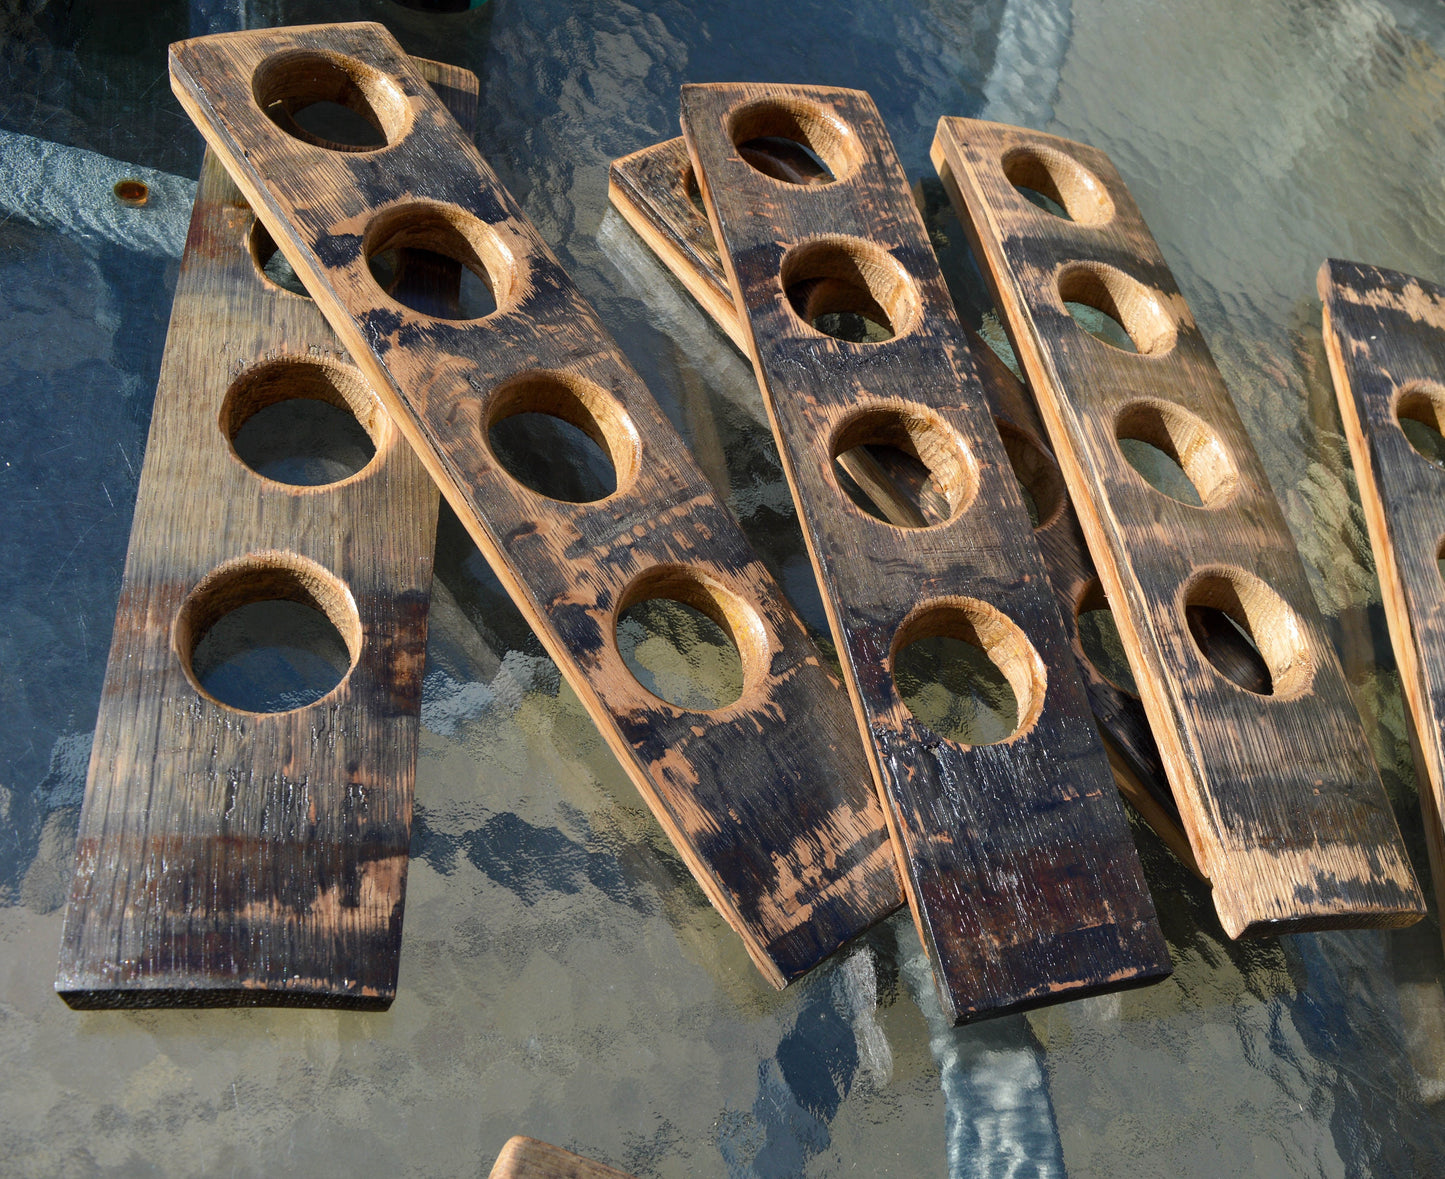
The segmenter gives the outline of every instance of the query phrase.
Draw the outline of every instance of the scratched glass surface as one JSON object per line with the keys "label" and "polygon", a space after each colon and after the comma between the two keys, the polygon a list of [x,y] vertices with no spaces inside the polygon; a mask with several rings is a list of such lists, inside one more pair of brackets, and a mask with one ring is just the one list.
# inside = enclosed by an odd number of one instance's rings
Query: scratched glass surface
{"label": "scratched glass surface", "polygon": [[[1061,133],[1107,150],[1132,188],[1229,382],[1313,577],[1422,880],[1428,872],[1398,675],[1322,348],[1313,274],[1329,254],[1445,279],[1445,12],[1396,0],[1227,0],[767,2],[493,0],[489,3],[179,0],[152,4],[11,0],[0,17],[0,465],[0,1116],[0,1173],[24,1175],[483,1174],[508,1135],[527,1132],[644,1176],[1445,1174],[1445,1003],[1437,914],[1408,932],[1311,935],[1236,944],[1224,938],[1204,892],[1142,826],[1134,829],[1177,968],[1163,985],[954,1030],[943,1027],[912,924],[900,915],[782,994],[768,991],[687,872],[556,669],[450,512],[440,524],[400,990],[387,1014],[239,1011],[74,1014],[51,991],[76,822],[150,409],[201,147],[165,80],[165,44],[187,34],[352,17],[384,20],[409,50],[474,69],[483,82],[478,144],[638,367],[815,634],[827,625],[750,369],[606,204],[610,159],[677,133],[677,87],[687,81],[758,79],[848,85],[873,93],[916,188],[965,321],[988,328],[988,300],[926,153],[940,114],[976,115]],[[629,640],[657,684],[731,674],[714,634],[675,618]],[[119,205],[111,187],[125,177],[149,184],[146,206]]]}

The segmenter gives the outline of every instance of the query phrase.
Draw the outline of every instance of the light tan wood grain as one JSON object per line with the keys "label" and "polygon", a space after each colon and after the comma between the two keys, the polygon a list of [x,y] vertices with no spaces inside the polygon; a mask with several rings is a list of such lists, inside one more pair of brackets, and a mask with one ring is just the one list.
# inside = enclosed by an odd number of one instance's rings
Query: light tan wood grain
{"label": "light tan wood grain", "polygon": [[632,1179],[626,1173],[532,1138],[517,1136],[507,1142],[490,1172],[489,1179]]}
{"label": "light tan wood grain", "polygon": [[[947,117],[939,123],[933,158],[971,236],[1039,405],[1114,614],[1194,852],[1211,883],[1221,923],[1231,936],[1335,927],[1404,925],[1419,919],[1424,904],[1343,674],[1268,480],[1200,333],[1123,181],[1102,151],[1026,130]],[[1248,690],[1215,669],[1190,632],[1190,608],[1220,609],[1250,630],[1272,677],[1270,693]],[[1119,438],[1138,438],[1173,454],[1199,491],[1200,507],[1161,494],[1125,460]],[[1083,303],[1113,315],[1132,336],[1136,352],[1115,348],[1082,330],[1065,305]],[[1016,184],[1053,198],[1070,216],[1057,217],[1026,199]]]}

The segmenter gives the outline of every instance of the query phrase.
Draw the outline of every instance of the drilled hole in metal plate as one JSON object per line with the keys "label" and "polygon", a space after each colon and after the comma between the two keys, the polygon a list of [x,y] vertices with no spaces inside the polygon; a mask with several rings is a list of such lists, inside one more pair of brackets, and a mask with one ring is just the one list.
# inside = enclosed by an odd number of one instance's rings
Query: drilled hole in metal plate
{"label": "drilled hole in metal plate", "polygon": [[248,250],[262,278],[272,286],[309,299],[309,294],[290,263],[279,249],[267,230],[259,221],[254,221],[247,237]]}
{"label": "drilled hole in metal plate", "polygon": [[635,429],[619,402],[601,387],[573,374],[540,370],[513,378],[493,392],[488,403],[486,421],[487,442],[496,458],[513,478],[536,493],[564,502],[585,503],[603,499],[632,484],[639,464],[640,443]]}
{"label": "drilled hole in metal plate", "polygon": [[850,343],[879,343],[910,331],[919,314],[919,302],[912,279],[885,250],[861,239],[837,236],[811,240],[788,251],[781,264],[781,281],[793,310],[809,327]]}
{"label": "drilled hole in metal plate", "polygon": [[1440,466],[1445,466],[1445,438],[1442,434],[1442,424],[1445,420],[1445,386],[1432,382],[1415,382],[1404,387],[1395,401],[1395,413],[1398,424],[1413,448],[1426,459]]}
{"label": "drilled hole in metal plate", "polygon": [[1313,674],[1313,665],[1302,626],[1292,609],[1259,578],[1241,569],[1221,569],[1199,575],[1188,585],[1183,602],[1186,623],[1199,651],[1217,672],[1236,686],[1257,694],[1287,698],[1296,696],[1308,686]]}
{"label": "drilled hole in metal plate", "polygon": [[482,319],[505,307],[518,280],[518,265],[493,228],[456,206],[421,203],[392,207],[376,217],[367,228],[362,248],[371,276],[390,299],[423,314],[443,319],[469,321]]}
{"label": "drilled hole in metal plate", "polygon": [[360,152],[377,150],[403,137],[410,123],[410,105],[395,81],[359,60],[338,54],[308,50],[292,50],[273,55],[259,66],[253,78],[253,95],[258,105],[279,128],[301,141],[333,151]]}
{"label": "drilled hole in metal plate", "polygon": [[727,707],[741,696],[747,683],[762,674],[768,666],[768,644],[757,614],[740,598],[686,567],[665,567],[648,571],[621,597],[615,638],[623,661],[638,682],[653,695],[680,708],[705,711]]}
{"label": "drilled hole in metal plate", "polygon": [[232,562],[213,573],[190,594],[178,615],[175,630],[176,649],[194,686],[217,702],[246,712],[273,713],[304,707],[329,694],[349,672],[360,652],[361,628],[353,601],[341,582],[311,562],[288,554],[262,554]]}
{"label": "drilled hole in metal plate", "polygon": [[831,442],[835,480],[851,501],[869,515],[901,527],[918,528],[944,523],[966,508],[977,492],[977,466],[964,440],[936,414],[922,407],[880,406],[856,412],[839,426]]}
{"label": "drilled hole in metal plate", "polygon": [[1062,474],[1055,462],[1028,434],[1006,421],[996,419],[995,423],[1029,515],[1031,526],[1037,529],[1051,524],[1063,509],[1067,496]]}
{"label": "drilled hole in metal plate", "polygon": [[1077,608],[1077,626],[1080,644],[1089,662],[1102,678],[1119,690],[1133,697],[1138,697],[1138,690],[1118,626],[1100,582],[1095,578],[1080,597]]}
{"label": "drilled hole in metal plate", "polygon": [[913,717],[938,736],[966,745],[986,745],[1005,741],[1031,726],[1042,706],[1046,680],[1043,665],[1022,631],[1000,612],[985,603],[969,599],[952,599],[918,609],[900,628],[892,643],[891,668],[899,695]]}
{"label": "drilled hole in metal plate", "polygon": [[1238,485],[1237,471],[1218,435],[1199,417],[1168,401],[1141,400],[1128,403],[1116,417],[1115,433],[1121,452],[1127,461],[1154,489],[1189,506],[1212,508],[1226,501]]}
{"label": "drilled hole in metal plate", "polygon": [[1112,219],[1115,207],[1106,189],[1094,174],[1065,153],[1042,145],[1015,148],[1004,156],[1003,166],[1006,177],[1026,199],[1056,216],[1088,226],[1100,225]]}
{"label": "drilled hole in metal plate", "polygon": [[226,392],[219,424],[238,458],[256,473],[277,482],[299,486],[319,486],[338,482],[364,469],[372,460],[385,425],[384,417],[358,371],[337,364],[308,360],[288,359],[262,363],[243,372]]}
{"label": "drilled hole in metal plate", "polygon": [[1177,327],[1158,294],[1118,269],[1099,263],[1073,263],[1063,268],[1058,275],[1058,293],[1066,308],[1082,329],[1112,347],[1145,355],[1159,355],[1170,351],[1177,338]]}
{"label": "drilled hole in metal plate", "polygon": [[827,184],[849,176],[862,160],[862,150],[852,129],[832,112],[820,106],[801,99],[765,99],[743,105],[729,116],[728,129],[733,146],[750,166],[776,180],[799,185]]}

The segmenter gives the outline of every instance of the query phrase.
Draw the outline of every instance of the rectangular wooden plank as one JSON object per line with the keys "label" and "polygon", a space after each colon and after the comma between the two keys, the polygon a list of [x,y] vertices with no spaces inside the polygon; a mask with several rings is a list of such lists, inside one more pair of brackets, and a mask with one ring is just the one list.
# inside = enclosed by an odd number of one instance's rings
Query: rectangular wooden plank
{"label": "rectangular wooden plank", "polygon": [[[801,521],[898,854],[912,910],[931,960],[944,1011],[956,1022],[1155,980],[1170,972],[1168,954],[1016,482],[985,402],[976,369],[900,165],[871,98],[861,92],[815,87],[710,84],[682,88],[682,128]],[[980,650],[1012,688],[1017,716],[1013,730],[967,745],[920,721],[906,705],[895,673],[912,643],[937,637]],[[922,502],[915,527],[900,526],[855,506],[834,471],[834,458],[862,445],[889,445],[925,468],[944,510]],[[804,144],[831,169],[831,183],[799,183],[749,155],[748,144],[779,138]],[[867,342],[844,338],[843,314],[872,321]]]}
{"label": "rectangular wooden plank", "polygon": [[[1161,254],[1120,176],[1102,151],[1027,130],[946,117],[940,122],[932,156],[980,258],[1041,411],[1113,610],[1196,857],[1213,886],[1217,913],[1230,936],[1337,927],[1406,925],[1420,918],[1423,900],[1336,656],[1278,504],[1229,394]],[[1223,615],[1251,635],[1271,681],[1267,694],[1246,687],[1222,658],[1213,662],[1192,631],[1191,618]],[[1145,480],[1126,458],[1126,447],[1151,446],[1177,463],[1188,483],[1165,495]],[[1074,316],[1095,327],[1111,316],[1122,331],[1111,344],[1083,329]],[[1062,216],[1047,210],[1020,189],[1053,202]]]}
{"label": "rectangular wooden plank", "polygon": [[1318,286],[1323,305],[1325,345],[1366,518],[1390,634],[1424,776],[1419,793],[1437,900],[1445,912],[1445,836],[1440,821],[1445,805],[1445,613],[1442,609],[1442,549],[1445,545],[1445,445],[1439,442],[1445,403],[1445,288],[1420,278],[1359,263],[1330,259],[1319,269]]}
{"label": "rectangular wooden plank", "polygon": [[[1080,614],[1107,607],[1078,522],[1028,390],[981,339],[966,330],[985,396],[1017,478],[1034,502],[1035,532],[1066,632],[1121,792],[1189,870],[1199,876],[1138,694],[1110,680],[1088,657],[1081,637]],[[745,355],[746,341],[708,219],[701,208],[685,142],[679,136],[612,162],[608,190],[613,205]],[[836,460],[895,523],[911,523],[917,473],[898,463],[892,448],[856,448]]]}
{"label": "rectangular wooden plank", "polygon": [[[802,973],[901,903],[884,825],[842,691],[823,666],[805,631],[668,421],[545,244],[381,25],[360,24],[254,31],[181,42],[171,48],[172,81],[177,94],[276,238],[571,684],[715,906],[741,936],[759,970],[776,986]],[[650,693],[627,669],[616,641],[618,618],[635,602],[671,598],[698,609],[731,635],[743,659],[744,687],[737,701],[709,711],[672,704]],[[542,496],[509,475],[488,442],[489,426],[509,415],[531,410],[569,419],[609,452],[618,489],[591,503],[562,502]],[[373,278],[368,259],[392,246],[419,247],[461,259],[491,289],[499,310],[465,321],[420,313],[390,298]],[[365,109],[387,144],[374,150],[336,150],[295,137],[271,118],[319,96]]]}
{"label": "rectangular wooden plank", "polygon": [[[203,164],[159,379],[80,822],[75,870],[55,988],[72,1007],[253,1004],[324,1005],[385,1008],[395,994],[407,869],[420,699],[438,498],[431,480],[311,301],[271,283],[261,268],[274,248],[218,161],[208,153]],[[333,619],[355,664],[335,690],[303,708],[262,713],[221,702],[201,685],[190,649],[231,609],[278,598],[312,606]],[[234,441],[258,413],[293,399],[342,407],[364,426],[376,452],[362,470],[333,484],[303,486],[266,477],[245,463]],[[454,67],[418,62],[470,127],[476,110],[477,77]]]}
{"label": "rectangular wooden plank", "polygon": [[506,1143],[489,1174],[489,1179],[632,1179],[626,1173],[535,1139],[516,1135]]}

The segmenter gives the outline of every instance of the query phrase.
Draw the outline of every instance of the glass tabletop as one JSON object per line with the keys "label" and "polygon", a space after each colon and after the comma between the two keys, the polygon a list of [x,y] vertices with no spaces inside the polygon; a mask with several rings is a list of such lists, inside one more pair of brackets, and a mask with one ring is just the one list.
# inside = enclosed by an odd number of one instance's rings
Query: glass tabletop
{"label": "glass tabletop", "polygon": [[[895,138],[966,324],[995,325],[984,285],[927,154],[940,115],[980,117],[1046,130],[1107,150],[1132,190],[1232,391],[1307,565],[1421,881],[1432,896],[1408,726],[1365,526],[1320,335],[1314,272],[1332,255],[1445,281],[1445,10],[1400,0],[1157,2],[1038,0],[693,5],[671,2],[322,3],[304,0],[12,0],[0,17],[0,330],[0,580],[0,1174],[479,1174],[513,1133],[531,1134],[640,1175],[1420,1175],[1445,1173],[1445,972],[1437,912],[1407,931],[1308,934],[1234,944],[1221,931],[1207,892],[1140,821],[1132,825],[1176,968],[1163,984],[954,1029],[945,1026],[913,924],[900,913],[786,991],[770,991],[692,878],[565,681],[449,509],[438,532],[400,986],[390,1011],[70,1011],[52,991],[76,826],[151,407],[202,146],[166,80],[168,42],[236,28],[358,19],[382,20],[410,52],[472,69],[482,81],[477,144],[617,338],[823,647],[828,627],[751,367],[607,203],[609,161],[676,134],[680,84],[754,79],[867,89]],[[150,186],[144,207],[120,204],[112,186],[129,177]]]}

